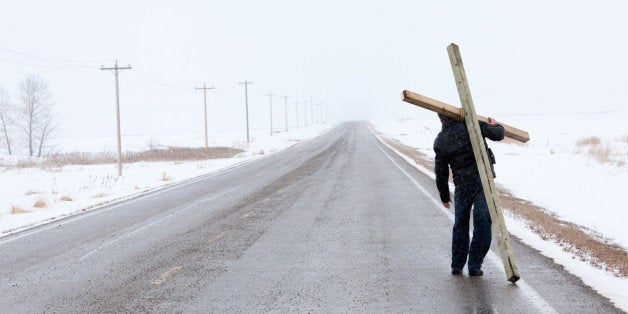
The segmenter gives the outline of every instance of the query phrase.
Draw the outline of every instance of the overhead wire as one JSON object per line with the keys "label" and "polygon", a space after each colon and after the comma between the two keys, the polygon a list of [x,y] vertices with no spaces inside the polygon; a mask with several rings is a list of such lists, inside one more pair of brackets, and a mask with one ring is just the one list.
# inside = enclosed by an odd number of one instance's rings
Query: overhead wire
{"label": "overhead wire", "polygon": [[96,63],[109,62],[112,60],[75,60],[54,58],[46,57],[25,52],[7,48],[0,46],[0,51],[3,51],[26,58],[37,61],[44,62],[66,67],[77,68],[92,68],[96,66]]}
{"label": "overhead wire", "polygon": [[193,90],[186,91],[180,90],[176,91],[172,90],[166,90],[154,88],[143,84],[128,78],[129,77],[121,77],[120,79],[128,82],[139,87],[156,92],[162,93],[175,94],[191,93]]}
{"label": "overhead wire", "polygon": [[258,89],[257,87],[253,86],[252,88],[254,92],[255,92],[263,96],[267,95],[266,94],[266,93]]}
{"label": "overhead wire", "polygon": [[[65,66],[57,65],[44,65],[28,63],[21,62],[17,61],[13,61],[4,59],[0,59],[0,62],[9,63],[24,66],[40,68],[53,69],[73,70],[82,69],[87,69],[88,67]],[[94,69],[97,69],[97,66],[92,66],[88,68]]]}
{"label": "overhead wire", "polygon": [[188,87],[176,86],[164,83],[155,79],[154,79],[147,74],[144,73],[134,68],[133,72],[156,84],[169,89],[176,90],[186,90],[190,89]]}
{"label": "overhead wire", "polygon": [[[94,60],[77,60],[54,58],[33,54],[26,52],[0,46],[0,52],[4,52],[25,59],[44,64],[36,64],[32,62],[11,60],[0,57],[0,62],[24,66],[46,69],[77,70],[78,69],[98,69],[102,63],[109,63],[114,61],[110,59]],[[126,76],[122,76],[121,79],[141,88],[155,92],[161,93],[176,94],[190,93],[194,92],[193,87],[187,88],[187,87],[172,85],[153,78],[149,75],[135,68],[130,72],[136,74],[143,79],[159,86],[159,88],[154,87],[139,82]],[[216,87],[215,90],[219,93],[233,93],[241,91],[241,87],[236,86],[226,88]],[[261,95],[267,94],[256,87],[253,87],[253,91]]]}

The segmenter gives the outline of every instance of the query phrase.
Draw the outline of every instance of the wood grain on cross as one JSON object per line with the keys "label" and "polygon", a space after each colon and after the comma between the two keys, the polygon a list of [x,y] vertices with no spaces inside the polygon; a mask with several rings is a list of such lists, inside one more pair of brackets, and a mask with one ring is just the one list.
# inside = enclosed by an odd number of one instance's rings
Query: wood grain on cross
{"label": "wood grain on cross", "polygon": [[[492,173],[489,160],[479,125],[479,120],[487,122],[487,118],[476,115],[460,53],[457,45],[451,44],[448,48],[449,58],[454,75],[460,99],[462,104],[462,108],[458,108],[430,98],[405,90],[402,94],[402,100],[421,107],[461,121],[464,120],[468,130],[485,197],[493,225],[494,234],[498,239],[498,244],[507,280],[515,283],[520,277],[504,219]],[[528,133],[500,122],[505,130],[505,136],[526,143],[529,139]]]}
{"label": "wood grain on cross", "polygon": [[[464,120],[464,113],[463,109],[439,101],[405,89],[402,93],[402,100],[415,105],[444,115],[457,120],[460,121]],[[505,128],[505,136],[524,143],[530,140],[528,132],[521,130],[500,122],[500,124]],[[488,118],[478,115],[477,114],[478,121],[483,121],[488,123]]]}

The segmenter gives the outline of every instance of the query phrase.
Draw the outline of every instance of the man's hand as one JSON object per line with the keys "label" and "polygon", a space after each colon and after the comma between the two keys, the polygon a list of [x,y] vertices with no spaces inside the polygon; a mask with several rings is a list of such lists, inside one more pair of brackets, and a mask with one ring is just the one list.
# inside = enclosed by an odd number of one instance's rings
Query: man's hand
{"label": "man's hand", "polygon": [[493,118],[489,117],[488,118],[488,124],[491,126],[495,126],[499,124],[499,122]]}
{"label": "man's hand", "polygon": [[452,208],[451,207],[451,202],[443,202],[443,206],[448,209]]}

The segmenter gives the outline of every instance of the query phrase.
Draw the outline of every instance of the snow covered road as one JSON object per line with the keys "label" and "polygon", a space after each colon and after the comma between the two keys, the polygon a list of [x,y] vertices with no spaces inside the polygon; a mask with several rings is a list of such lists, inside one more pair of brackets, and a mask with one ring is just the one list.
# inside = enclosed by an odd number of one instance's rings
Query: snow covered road
{"label": "snow covered road", "polygon": [[5,237],[0,239],[0,307],[8,312],[46,311],[50,312],[131,312],[148,311],[171,312],[259,312],[263,311],[374,312],[553,312],[620,312],[604,298],[535,250],[514,240],[513,244],[523,281],[513,285],[506,281],[501,266],[490,258],[484,265],[484,277],[450,276],[449,271],[451,220],[437,205],[433,180],[417,170],[377,141],[364,122],[343,123],[327,133],[304,144],[235,168]]}

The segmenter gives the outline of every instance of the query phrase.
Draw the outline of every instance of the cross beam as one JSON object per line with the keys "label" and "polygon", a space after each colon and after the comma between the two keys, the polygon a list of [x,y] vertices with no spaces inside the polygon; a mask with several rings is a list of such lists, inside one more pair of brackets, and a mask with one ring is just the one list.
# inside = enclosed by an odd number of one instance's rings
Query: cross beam
{"label": "cross beam", "polygon": [[[406,90],[402,91],[402,100],[428,110],[436,112],[460,121],[464,120],[464,110],[462,109],[416,93]],[[530,140],[528,132],[518,129],[500,122],[500,124],[505,128],[505,136],[524,143]],[[478,115],[477,114],[478,121],[483,121],[488,123],[488,118]]]}

